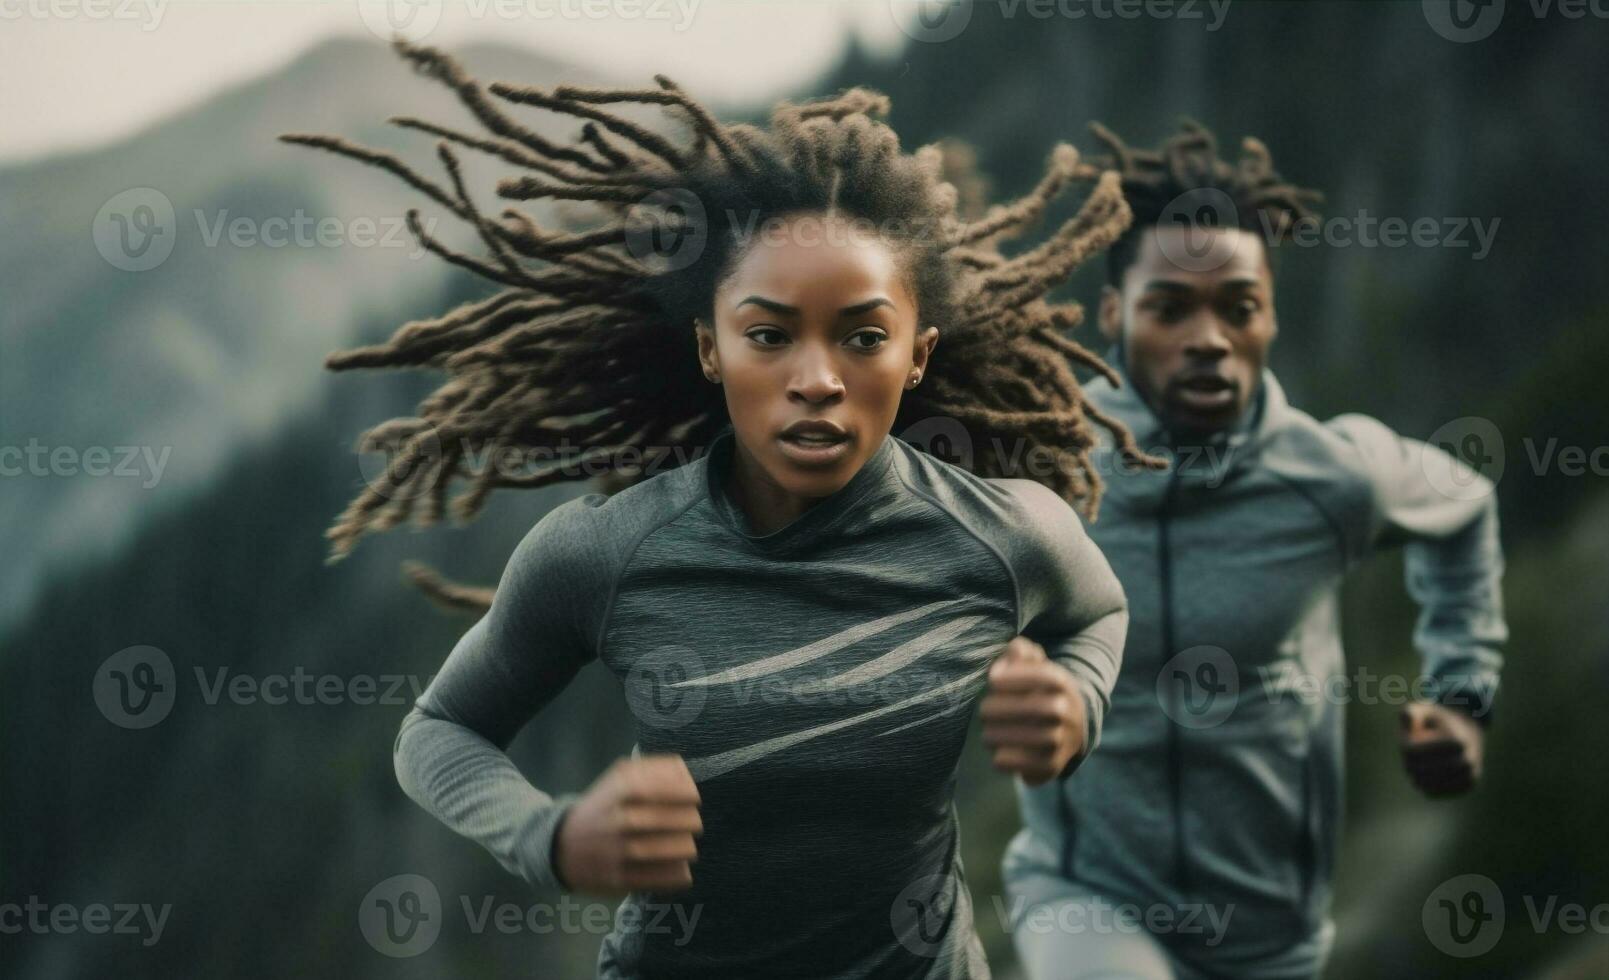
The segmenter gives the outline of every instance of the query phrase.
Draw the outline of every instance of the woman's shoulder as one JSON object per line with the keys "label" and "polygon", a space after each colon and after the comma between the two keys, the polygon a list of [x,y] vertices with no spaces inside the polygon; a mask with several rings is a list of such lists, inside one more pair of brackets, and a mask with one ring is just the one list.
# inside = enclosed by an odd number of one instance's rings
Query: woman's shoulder
{"label": "woman's shoulder", "polygon": [[674,520],[698,499],[698,491],[703,485],[702,458],[677,468],[657,474],[611,494],[593,491],[565,500],[542,516],[527,534],[519,549],[535,559],[576,569],[592,567],[605,574],[625,560],[644,536]]}
{"label": "woman's shoulder", "polygon": [[903,471],[912,487],[963,519],[987,523],[999,529],[1019,532],[1055,534],[1082,531],[1081,518],[1071,505],[1047,485],[1030,478],[982,477],[964,465],[941,458],[900,439],[904,461]]}
{"label": "woman's shoulder", "polygon": [[982,477],[961,465],[939,458],[902,441],[903,470],[910,487],[950,514],[996,551],[1018,576],[1043,574],[1049,567],[1065,561],[1088,535],[1080,514],[1053,489],[1031,478]]}

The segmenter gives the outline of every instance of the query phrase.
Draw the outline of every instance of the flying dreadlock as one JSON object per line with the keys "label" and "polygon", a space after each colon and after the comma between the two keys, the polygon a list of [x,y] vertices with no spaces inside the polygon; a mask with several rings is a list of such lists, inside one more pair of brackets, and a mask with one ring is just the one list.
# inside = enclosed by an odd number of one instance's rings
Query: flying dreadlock
{"label": "flying dreadlock", "polygon": [[1195,192],[1216,191],[1226,196],[1232,213],[1224,216],[1214,207],[1211,218],[1259,234],[1270,247],[1287,238],[1298,225],[1318,219],[1308,205],[1324,200],[1320,191],[1295,187],[1274,170],[1270,152],[1260,140],[1246,136],[1238,162],[1232,164],[1219,158],[1216,137],[1199,122],[1186,118],[1180,121],[1180,131],[1163,142],[1157,151],[1133,149],[1101,123],[1092,123],[1090,129],[1111,155],[1096,161],[1100,167],[1114,169],[1120,174],[1123,193],[1133,213],[1132,225],[1107,252],[1108,278],[1113,285],[1121,285],[1122,274],[1137,256],[1141,231],[1162,222]]}
{"label": "flying dreadlock", "polygon": [[[534,88],[494,82],[488,92],[502,102],[558,112],[585,121],[574,144],[559,146],[512,119],[452,57],[397,38],[393,48],[417,70],[452,88],[490,135],[474,135],[403,116],[392,123],[434,135],[449,186],[426,179],[394,156],[328,136],[286,133],[279,139],[334,152],[391,172],[475,228],[490,254],[483,259],[452,250],[425,232],[413,208],[407,225],[424,248],[507,289],[436,318],[404,324],[386,343],[330,354],[328,369],[436,367],[448,376],[411,417],[392,419],[364,433],[358,449],[389,453],[389,468],[356,497],[326,533],[337,561],[367,532],[387,530],[411,516],[417,527],[439,522],[455,475],[470,483],[451,503],[455,518],[470,521],[496,487],[535,487],[601,472],[614,490],[646,477],[642,460],[692,459],[728,421],[722,389],[705,380],[696,357],[694,318],[711,323],[714,291],[757,223],[798,212],[837,212],[897,233],[923,326],[937,326],[943,339],[920,388],[904,393],[896,427],[942,416],[960,421],[975,445],[1024,444],[1055,461],[1043,482],[1094,518],[1103,485],[1089,458],[1094,422],[1106,427],[1127,459],[1153,466],[1124,427],[1086,403],[1069,360],[1117,381],[1108,365],[1062,333],[1083,320],[1078,304],[1048,304],[1044,297],[1090,255],[1115,241],[1131,218],[1117,176],[1084,164],[1070,144],[1056,146],[1043,179],[1024,197],[965,222],[957,209],[958,192],[942,173],[957,157],[935,144],[904,155],[886,117],[887,96],[857,86],[826,100],[776,105],[768,128],[719,122],[668,78],[656,74],[657,89]],[[546,229],[516,207],[489,218],[471,201],[453,144],[481,151],[529,172],[496,185],[503,199],[589,202],[608,218],[599,228],[570,232]],[[1041,244],[1008,258],[998,244],[1026,230],[1074,180],[1094,183],[1078,213]],[[587,471],[562,463],[518,473],[469,463],[505,452],[578,453]],[[490,592],[454,586],[415,566],[408,574],[433,597],[454,608],[485,609]],[[657,106],[691,135],[679,142],[604,108],[617,105]],[[1001,454],[978,453],[972,469],[983,476],[1008,476]],[[684,245],[667,256],[656,247],[667,234]]]}

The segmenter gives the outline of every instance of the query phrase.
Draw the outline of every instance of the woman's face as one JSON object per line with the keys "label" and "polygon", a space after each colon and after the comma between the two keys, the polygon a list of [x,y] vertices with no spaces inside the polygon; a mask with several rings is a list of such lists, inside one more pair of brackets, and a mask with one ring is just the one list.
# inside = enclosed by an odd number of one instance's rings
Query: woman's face
{"label": "woman's face", "polygon": [[924,372],[939,331],[931,327],[919,332],[915,300],[905,285],[895,250],[863,223],[817,214],[796,214],[761,226],[730,274],[715,290],[714,323],[697,326],[698,353],[706,375],[722,384],[737,443],[748,469],[787,494],[808,498],[826,497],[844,486],[877,449],[893,425],[903,391]]}

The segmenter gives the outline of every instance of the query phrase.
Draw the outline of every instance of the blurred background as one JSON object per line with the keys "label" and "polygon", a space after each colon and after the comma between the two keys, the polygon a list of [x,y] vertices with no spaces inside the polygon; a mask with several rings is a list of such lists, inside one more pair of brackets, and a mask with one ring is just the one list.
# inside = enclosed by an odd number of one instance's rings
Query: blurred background
{"label": "blurred background", "polygon": [[[472,526],[380,535],[328,567],[322,531],[380,464],[351,450],[359,431],[412,408],[436,377],[324,373],[322,357],[493,290],[418,249],[400,220],[414,206],[451,242],[473,248],[452,217],[382,172],[275,141],[286,131],[334,133],[397,153],[435,175],[431,138],[385,125],[392,114],[467,124],[451,93],[410,71],[382,40],[394,30],[452,51],[482,81],[645,83],[663,71],[728,117],[762,119],[772,101],[868,85],[887,92],[906,148],[949,136],[972,143],[995,198],[1027,191],[1057,140],[1095,150],[1087,122],[1103,120],[1137,146],[1156,143],[1184,113],[1214,128],[1228,153],[1245,134],[1263,138],[1285,176],[1328,194],[1322,210],[1354,230],[1325,245],[1282,252],[1274,367],[1297,405],[1318,416],[1367,411],[1407,435],[1448,443],[1497,480],[1509,563],[1506,592],[1512,640],[1483,786],[1458,802],[1425,801],[1402,776],[1392,705],[1352,705],[1333,977],[1609,977],[1609,791],[1603,781],[1609,683],[1609,239],[1605,235],[1609,10],[1602,2],[1014,2],[420,1],[403,3],[0,0],[0,535],[0,977],[590,976],[599,930],[547,927],[527,913],[539,898],[410,802],[396,785],[390,755],[397,724],[468,622],[434,610],[399,577],[399,562],[418,557],[457,579],[491,584],[525,528],[583,486],[501,494]],[[616,681],[595,664],[514,743],[516,761],[545,790],[580,790],[633,741]],[[962,841],[980,929],[998,975],[1015,977],[997,861],[1018,820],[1011,788],[973,742],[962,767]],[[1345,634],[1353,668],[1415,676],[1400,557],[1386,555],[1349,581]],[[1474,957],[1449,954],[1423,916],[1436,889],[1469,873],[1490,879],[1506,908],[1497,941]],[[425,876],[445,913],[422,950],[377,939],[370,910],[405,873]],[[1431,219],[1437,234],[1389,245],[1368,222]],[[1095,262],[1063,292],[1092,305],[1102,280]],[[569,120],[529,111],[531,125],[559,139],[576,135]],[[473,186],[488,190],[500,170],[472,161]],[[511,929],[477,917],[510,906]]]}

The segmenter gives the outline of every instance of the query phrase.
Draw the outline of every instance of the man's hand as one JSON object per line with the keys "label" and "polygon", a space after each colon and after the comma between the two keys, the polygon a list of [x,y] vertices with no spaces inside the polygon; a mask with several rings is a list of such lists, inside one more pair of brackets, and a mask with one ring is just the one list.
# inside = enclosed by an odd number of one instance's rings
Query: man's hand
{"label": "man's hand", "polygon": [[1484,734],[1476,721],[1460,710],[1432,703],[1419,702],[1407,705],[1401,714],[1400,739],[1405,767],[1413,784],[1429,796],[1438,797],[1462,794],[1472,789],[1481,776]]}
{"label": "man's hand", "polygon": [[980,709],[985,744],[992,748],[994,768],[1020,775],[1027,784],[1035,787],[1058,776],[1071,759],[1083,751],[1086,740],[1086,705],[1077,679],[1067,669],[1050,660],[1041,645],[1021,635],[1013,638],[989,670],[988,690]]}
{"label": "man's hand", "polygon": [[650,755],[617,760],[572,807],[561,823],[555,842],[555,867],[569,890],[590,895],[616,897],[638,890],[679,891],[692,885],[690,864],[698,858],[694,837],[702,833],[699,793],[683,760],[678,755]]}

